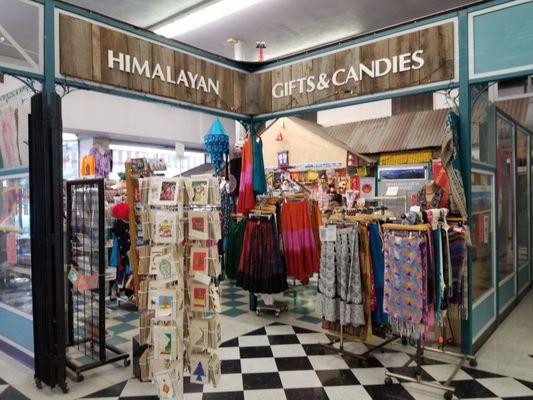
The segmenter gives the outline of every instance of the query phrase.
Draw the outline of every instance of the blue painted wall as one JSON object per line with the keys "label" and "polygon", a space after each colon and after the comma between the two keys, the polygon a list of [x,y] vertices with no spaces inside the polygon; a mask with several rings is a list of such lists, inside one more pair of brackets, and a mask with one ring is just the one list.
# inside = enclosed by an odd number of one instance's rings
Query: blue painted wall
{"label": "blue painted wall", "polygon": [[516,278],[512,277],[514,278],[508,280],[504,285],[500,286],[499,291],[499,304],[498,306],[500,311],[504,311],[503,307],[505,307],[510,301],[510,300],[515,298],[515,292],[514,279]]}
{"label": "blue painted wall", "polygon": [[481,332],[481,331],[490,320],[495,317],[494,300],[495,293],[493,293],[484,300],[473,309],[472,318],[472,336],[474,337]]}
{"label": "blue painted wall", "polygon": [[33,352],[34,348],[33,333],[33,321],[16,313],[14,313],[0,306],[0,334],[28,350]]}
{"label": "blue painted wall", "polygon": [[491,72],[529,65],[533,65],[533,1],[474,16],[473,21],[474,45],[474,72],[478,74]]}

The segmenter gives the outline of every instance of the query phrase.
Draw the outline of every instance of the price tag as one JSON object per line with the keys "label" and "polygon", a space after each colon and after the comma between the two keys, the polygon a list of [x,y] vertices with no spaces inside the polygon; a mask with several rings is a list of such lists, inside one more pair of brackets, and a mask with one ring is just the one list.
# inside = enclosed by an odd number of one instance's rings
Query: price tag
{"label": "price tag", "polygon": [[390,186],[389,188],[388,186],[385,196],[396,196],[398,195],[399,187],[397,186]]}
{"label": "price tag", "polygon": [[334,225],[328,225],[326,226],[321,226],[319,230],[319,234],[321,242],[332,242],[336,241],[336,226]]}
{"label": "price tag", "polygon": [[181,159],[184,158],[185,146],[184,144],[177,142],[175,144],[175,149],[177,157]]}

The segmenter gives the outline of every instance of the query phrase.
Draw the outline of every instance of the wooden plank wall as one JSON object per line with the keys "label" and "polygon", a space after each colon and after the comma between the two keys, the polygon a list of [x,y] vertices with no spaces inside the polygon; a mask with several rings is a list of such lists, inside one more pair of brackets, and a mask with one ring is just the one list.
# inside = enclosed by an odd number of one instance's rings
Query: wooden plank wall
{"label": "wooden plank wall", "polygon": [[[366,75],[358,82],[351,81],[346,85],[338,87],[330,84],[329,88],[301,94],[297,91],[290,96],[279,98],[272,98],[270,105],[263,99],[263,108],[255,102],[252,113],[268,113],[354,97],[454,79],[454,26],[452,22],[442,24],[402,35],[362,45],[335,53],[280,67],[264,73],[257,74],[249,81],[267,80],[271,77],[272,85],[314,75],[317,82],[320,74],[326,73],[329,80],[336,70],[343,68],[347,70],[353,65],[358,72],[359,62],[371,67],[371,61],[382,58],[392,58],[393,56],[423,50],[424,65],[421,69],[389,74],[381,77],[371,78]],[[258,88],[252,87],[246,89],[252,91]],[[257,96],[263,98],[266,94],[262,93]]]}
{"label": "wooden plank wall", "polygon": [[[160,45],[114,30],[65,14],[60,14],[60,71],[62,75],[105,84],[117,87],[161,96],[189,103],[202,105],[207,107],[245,114],[247,101],[245,87],[246,73],[230,69]],[[142,63],[148,60],[152,70],[155,63],[159,63],[163,69],[163,73],[166,77],[166,65],[174,69],[174,79],[177,79],[177,72],[182,69],[205,77],[207,85],[207,78],[220,81],[219,97],[213,91],[209,93],[181,85],[164,82],[157,78],[153,79],[107,67],[107,51],[112,49],[116,56],[120,52],[134,56]],[[259,80],[265,87],[270,85],[270,81],[263,78]],[[264,107],[264,100],[259,104]]]}
{"label": "wooden plank wall", "polygon": [[[63,75],[170,98],[185,102],[222,110],[254,115],[280,111],[328,102],[453,79],[455,70],[454,49],[454,24],[450,22],[402,35],[362,45],[335,53],[279,67],[268,72],[251,74],[234,70],[118,31],[109,29],[65,14],[60,14],[60,70]],[[309,93],[296,91],[291,95],[276,99],[272,95],[273,85],[314,75],[318,84],[320,74],[327,73],[327,79],[331,79],[333,72],[342,68],[347,70],[353,65],[358,72],[359,62],[369,66],[373,60],[412,52],[423,49],[424,66],[420,69],[388,74],[377,78],[371,78],[366,75],[359,81],[337,87],[330,83],[329,87]],[[166,66],[173,68],[175,75],[182,69],[220,82],[220,94],[210,93],[184,86],[121,71],[107,68],[107,50],[137,57],[140,62],[149,61],[151,68],[157,63],[161,65],[166,76]]]}

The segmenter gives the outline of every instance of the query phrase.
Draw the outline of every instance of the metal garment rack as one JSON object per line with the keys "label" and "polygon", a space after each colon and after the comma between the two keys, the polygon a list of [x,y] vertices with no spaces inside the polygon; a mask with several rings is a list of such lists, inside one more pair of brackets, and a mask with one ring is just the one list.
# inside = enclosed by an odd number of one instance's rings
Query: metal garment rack
{"label": "metal garment rack", "polygon": [[[430,387],[444,391],[444,399],[451,400],[455,391],[455,387],[449,386],[452,380],[467,360],[471,366],[477,366],[477,361],[476,357],[469,355],[447,351],[447,350],[423,346],[423,336],[418,337],[416,353],[410,356],[409,360],[405,363],[403,367],[408,367],[414,360],[416,364],[415,378],[400,374],[393,373],[389,371],[385,372],[385,384],[389,386],[393,383],[392,378],[400,379],[405,381],[419,384],[425,386]],[[425,350],[426,351],[458,358],[459,360],[454,369],[444,384],[427,381],[422,379],[422,359]],[[427,231],[431,226],[427,224],[411,225],[386,224],[382,228],[392,230],[415,231],[422,232]]]}
{"label": "metal garment rack", "polygon": [[71,352],[91,361],[81,364],[74,361],[77,357],[72,357],[67,353],[66,366],[76,374],[75,381],[80,382],[84,380],[83,372],[111,363],[123,360],[126,367],[130,364],[129,355],[116,347],[106,343],[105,314],[105,267],[106,263],[105,250],[105,227],[104,184],[103,178],[66,181],[67,219],[66,235],[67,276],[72,268],[76,268],[80,276],[97,276],[97,287],[88,289],[79,289],[67,278],[68,328],[67,347]]}
{"label": "metal garment rack", "polygon": [[[454,387],[450,386],[450,384],[457,373],[467,360],[472,367],[477,366],[477,360],[475,356],[452,352],[442,349],[423,346],[423,339],[419,338],[417,342],[417,349],[415,354],[411,355],[408,361],[403,366],[404,368],[408,366],[414,361],[416,362],[416,367],[415,378],[387,371],[385,380],[385,384],[389,386],[393,384],[393,378],[419,384],[425,386],[430,387],[444,391],[444,398],[447,400],[451,400],[455,391]],[[454,369],[446,381],[442,384],[424,380],[422,378],[422,358],[424,354],[424,351],[426,351],[458,358],[459,360],[455,365]]]}

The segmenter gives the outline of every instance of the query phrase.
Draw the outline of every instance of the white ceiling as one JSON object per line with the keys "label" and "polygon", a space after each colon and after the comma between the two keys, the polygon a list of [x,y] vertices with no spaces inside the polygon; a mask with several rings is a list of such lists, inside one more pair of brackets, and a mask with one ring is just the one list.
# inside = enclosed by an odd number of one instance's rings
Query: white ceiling
{"label": "white ceiling", "polygon": [[[227,43],[227,38],[236,38],[244,41],[245,47],[244,52],[246,61],[256,61],[257,51],[254,44],[258,41],[266,41],[265,59],[275,58],[351,36],[380,29],[479,1],[473,0],[276,0],[264,0],[256,5],[202,27],[179,36],[177,40],[226,57],[233,57],[233,47]],[[203,0],[66,0],[69,2],[144,28],[151,28],[159,22],[206,2]]]}

